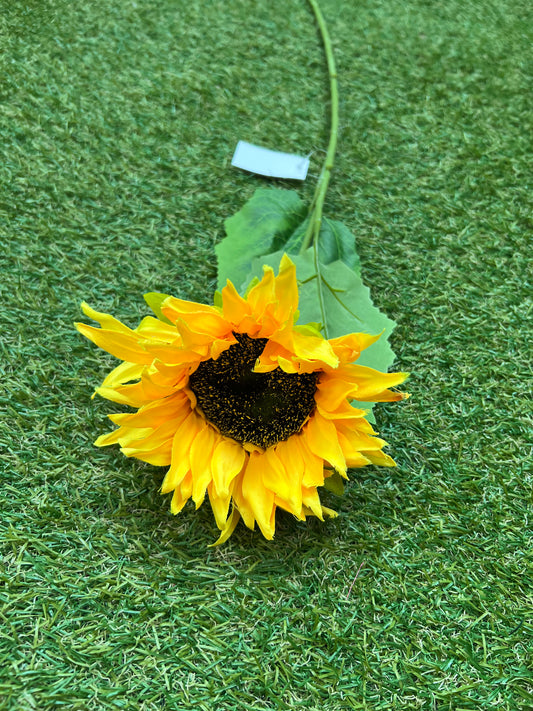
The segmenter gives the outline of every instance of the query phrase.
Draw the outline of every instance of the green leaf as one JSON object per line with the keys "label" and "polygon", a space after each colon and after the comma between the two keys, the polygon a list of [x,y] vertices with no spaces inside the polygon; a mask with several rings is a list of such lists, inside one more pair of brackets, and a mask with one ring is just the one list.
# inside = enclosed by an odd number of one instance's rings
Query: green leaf
{"label": "green leaf", "polygon": [[326,265],[339,260],[358,273],[360,272],[360,261],[356,251],[355,242],[355,237],[351,231],[341,222],[327,218],[323,218],[322,221],[318,244],[319,248],[319,257],[322,263]]}
{"label": "green leaf", "polygon": [[342,477],[337,472],[333,472],[333,474],[324,480],[324,488],[329,491],[338,496],[342,496],[344,492],[344,481]]}
{"label": "green leaf", "polygon": [[282,251],[291,255],[299,253],[302,245],[309,222],[309,218],[307,216],[294,230],[286,240],[279,238],[275,239],[272,245],[272,252]]}
{"label": "green leaf", "polygon": [[[324,217],[322,220],[318,243],[319,258],[324,265],[340,260],[356,272],[360,273],[360,261],[356,251],[355,242],[355,235],[341,222]],[[299,253],[308,226],[309,220],[305,219],[295,230],[286,242],[282,244],[278,238],[273,243],[273,251],[283,250],[292,256]]]}
{"label": "green leaf", "polygon": [[158,319],[168,324],[172,325],[172,322],[163,315],[161,311],[161,304],[169,295],[157,292],[151,292],[144,295],[144,298],[149,307],[150,307]]}
{"label": "green leaf", "polygon": [[295,191],[272,188],[259,188],[239,212],[225,221],[226,236],[215,248],[218,266],[218,289],[223,288],[228,278],[236,285],[241,284],[250,270],[252,260],[277,248],[273,247],[274,241],[283,244],[305,218],[307,211],[306,206]]}

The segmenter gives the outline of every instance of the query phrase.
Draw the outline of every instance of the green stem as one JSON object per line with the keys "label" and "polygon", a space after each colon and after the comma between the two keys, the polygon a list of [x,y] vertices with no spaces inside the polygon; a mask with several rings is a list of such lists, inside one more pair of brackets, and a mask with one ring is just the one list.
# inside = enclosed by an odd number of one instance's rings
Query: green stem
{"label": "green stem", "polygon": [[331,108],[330,129],[330,137],[326,156],[314,194],[309,213],[309,222],[300,251],[300,255],[304,253],[313,241],[316,245],[320,231],[322,216],[323,206],[334,162],[338,135],[339,107],[337,78],[335,62],[330,38],[326,23],[319,6],[317,0],[308,0],[315,15],[324,46],[327,62],[330,85]]}

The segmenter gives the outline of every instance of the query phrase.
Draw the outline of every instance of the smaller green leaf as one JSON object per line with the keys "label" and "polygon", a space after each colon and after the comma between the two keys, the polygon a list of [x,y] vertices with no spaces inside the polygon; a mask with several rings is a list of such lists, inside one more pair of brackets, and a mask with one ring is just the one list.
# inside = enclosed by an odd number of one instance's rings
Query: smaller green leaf
{"label": "smaller green leaf", "polygon": [[336,261],[341,261],[349,267],[356,273],[360,273],[360,261],[356,251],[355,242],[355,237],[351,231],[341,222],[327,218],[323,218],[319,238],[319,259],[325,266]]}
{"label": "smaller green leaf", "polygon": [[161,306],[163,302],[169,295],[157,292],[151,292],[144,295],[144,298],[147,304],[152,310],[158,319],[168,324],[172,325],[171,321],[165,317],[161,311]]}
{"label": "smaller green leaf", "polygon": [[[356,273],[360,273],[360,263],[355,244],[355,236],[342,222],[323,217],[318,242],[318,248],[319,258],[322,264],[326,265],[336,261],[342,261]],[[299,254],[309,222],[307,217],[295,230],[284,244],[277,238],[273,243],[273,251],[284,251],[291,255]]]}
{"label": "smaller green leaf", "polygon": [[344,492],[344,479],[337,472],[333,472],[333,474],[324,480],[324,488],[329,491],[338,496],[342,496]]}

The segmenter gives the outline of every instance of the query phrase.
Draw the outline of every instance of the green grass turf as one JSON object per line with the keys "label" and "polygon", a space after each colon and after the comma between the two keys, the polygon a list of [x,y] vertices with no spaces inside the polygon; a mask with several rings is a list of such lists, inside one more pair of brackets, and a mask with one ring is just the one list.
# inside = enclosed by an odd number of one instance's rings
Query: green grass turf
{"label": "green grass turf", "polygon": [[[114,405],[88,397],[115,361],[73,331],[82,298],[133,326],[146,311],[141,293],[156,290],[209,302],[215,285],[214,244],[223,237],[223,224],[264,181],[229,167],[238,138],[303,154],[314,150],[311,172],[316,175],[327,139],[327,84],[320,42],[306,1],[96,0],[87,4],[60,0],[0,0],[0,215],[1,371],[0,474],[0,711],[205,709],[395,709],[527,711],[533,706],[532,648],[531,463],[528,459],[531,304],[529,151],[532,132],[529,89],[532,17],[528,0],[322,0],[336,50],[341,90],[341,148],[325,211],[353,229],[374,301],[400,324],[393,338],[399,367],[412,371],[409,402],[377,408],[378,422],[399,467],[355,470],[344,498],[324,497],[342,516],[326,525],[279,516],[274,543],[240,526],[224,548],[208,549],[216,534],[209,505],[171,517],[168,498],[157,493],[164,471],[92,446]],[[314,188],[313,176],[298,190],[307,198]]]}

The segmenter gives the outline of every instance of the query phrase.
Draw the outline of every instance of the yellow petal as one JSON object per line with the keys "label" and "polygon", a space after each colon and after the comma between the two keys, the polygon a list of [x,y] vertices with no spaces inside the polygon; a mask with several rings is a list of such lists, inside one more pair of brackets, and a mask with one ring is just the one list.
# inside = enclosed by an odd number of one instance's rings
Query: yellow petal
{"label": "yellow petal", "polygon": [[367,465],[371,463],[370,460],[353,447],[349,439],[340,432],[338,432],[338,438],[345,457],[347,466],[351,468],[359,468]]}
{"label": "yellow petal", "polygon": [[383,373],[368,367],[354,364],[348,367],[351,376],[357,384],[357,392],[356,399],[363,401],[387,401],[403,399],[403,394],[388,392],[388,388],[401,384],[408,377],[408,373]]}
{"label": "yellow petal", "polygon": [[223,544],[232,534],[240,519],[240,515],[238,509],[234,507],[231,514],[227,519],[220,535],[216,542],[214,544],[210,544],[214,547]]}
{"label": "yellow petal", "polygon": [[361,453],[370,460],[372,464],[382,466],[395,467],[396,465],[395,461],[388,455],[381,451],[365,451]]}
{"label": "yellow petal", "polygon": [[102,386],[110,388],[139,379],[145,366],[141,364],[124,362],[119,365],[108,374],[102,383]]}
{"label": "yellow petal", "polygon": [[[274,359],[275,355],[275,344],[279,344],[288,352],[292,354],[291,361],[296,360],[314,364],[315,369],[325,366],[336,367],[338,364],[338,359],[328,341],[322,338],[309,335],[305,332],[300,332],[297,326],[293,328],[285,328],[276,333],[272,334],[271,340],[265,349],[270,359]],[[285,353],[281,351],[280,355],[285,358]]]}
{"label": "yellow petal", "polygon": [[108,416],[114,423],[118,425],[138,428],[149,427],[155,428],[169,420],[173,420],[177,428],[186,417],[190,411],[190,402],[184,391],[180,391],[175,394],[161,400],[156,400],[143,406],[136,413],[128,413],[112,414]]}
{"label": "yellow petal", "polygon": [[[99,436],[94,443],[95,446],[100,447],[108,446],[114,444],[119,443],[120,437],[126,435],[127,430],[119,427],[119,428],[109,433],[104,434]],[[131,430],[129,435],[133,438],[138,438],[137,434],[138,430]],[[151,429],[144,430],[147,434],[151,433]]]}
{"label": "yellow petal", "polygon": [[265,487],[287,502],[287,509],[298,516],[301,511],[302,502],[301,493],[301,483],[303,475],[303,462],[299,451],[293,437],[288,440],[266,450],[262,458],[262,479]]}
{"label": "yellow petal", "polygon": [[323,517],[334,518],[338,517],[338,513],[334,510],[324,506],[322,506],[322,513]]}
{"label": "yellow petal", "polygon": [[354,397],[354,394],[357,390],[357,385],[352,381],[346,381],[332,375],[324,374],[320,378],[315,395],[315,400],[321,409],[331,412],[337,408],[346,400]]}
{"label": "yellow petal", "polygon": [[263,455],[253,451],[250,456],[242,478],[242,496],[244,500],[250,508],[265,538],[272,540],[274,533],[274,526],[273,519],[275,512],[274,497],[274,493],[265,488],[262,479]]}
{"label": "yellow petal", "polygon": [[[109,433],[99,436],[94,445],[98,447],[108,446],[116,443],[120,443],[122,447],[127,447],[131,444],[148,437],[153,433],[153,428],[133,428],[119,427],[119,428]],[[157,446],[162,443],[159,441]],[[147,449],[151,448],[149,445]]]}
{"label": "yellow petal", "polygon": [[247,296],[247,301],[251,309],[253,316],[260,322],[267,307],[276,300],[275,291],[275,281],[273,269],[266,266],[263,267],[264,275],[261,281],[251,289]]}
{"label": "yellow petal", "polygon": [[283,323],[289,319],[292,321],[293,314],[297,311],[298,305],[298,291],[295,265],[285,253],[281,259],[278,276],[275,279],[275,294],[277,303],[274,314],[279,323]]}
{"label": "yellow petal", "polygon": [[171,419],[165,421],[156,428],[132,428],[124,427],[120,428],[125,434],[120,437],[120,444],[124,447],[138,450],[139,452],[151,450],[161,445],[168,440],[172,440],[179,426],[179,421]]}
{"label": "yellow petal", "polygon": [[193,327],[188,318],[186,319],[178,319],[176,322],[176,327],[181,337],[184,351],[189,350],[200,354],[204,352],[207,353],[208,347],[215,340],[215,336],[208,332],[198,331],[192,328]]}
{"label": "yellow petal", "polygon": [[304,508],[304,512],[308,515],[314,515],[323,521],[323,514],[319,496],[316,487],[302,487],[302,497]]}
{"label": "yellow petal", "polygon": [[210,358],[215,360],[225,351],[233,345],[237,343],[237,339],[232,336],[228,336],[227,338],[223,339],[216,340],[211,343],[209,349],[209,354]]}
{"label": "yellow petal", "polygon": [[78,331],[98,346],[112,355],[120,359],[130,363],[147,364],[151,363],[153,359],[151,355],[145,351],[139,343],[139,339],[137,335],[115,330],[109,330],[101,328],[97,328],[81,323],[76,323],[75,325]]}
{"label": "yellow petal", "polygon": [[139,407],[145,404],[144,398],[137,397],[138,393],[129,391],[131,386],[120,386],[112,388],[100,387],[95,389],[95,393],[108,400],[133,407]]}
{"label": "yellow petal", "polygon": [[163,480],[160,493],[165,494],[176,489],[182,482],[186,475],[190,473],[190,464],[188,458],[186,459],[180,459],[175,462],[167,472]]}
{"label": "yellow petal", "polygon": [[384,440],[378,437],[370,435],[363,431],[357,427],[346,427],[343,422],[337,428],[338,435],[342,433],[348,442],[350,447],[355,452],[381,450],[386,444]]}
{"label": "yellow petal", "polygon": [[179,299],[169,295],[162,303],[161,308],[161,313],[173,323],[184,318],[196,324],[202,322],[208,324],[214,323],[211,319],[215,318],[217,324],[221,318],[219,310],[214,306],[202,304],[195,302]]}
{"label": "yellow petal", "polygon": [[168,344],[160,342],[154,343],[143,342],[143,346],[147,353],[151,355],[153,360],[157,359],[169,366],[185,366],[198,363],[208,353],[208,345],[199,346],[194,349],[189,348],[185,349],[180,336],[175,343]]}
{"label": "yellow petal", "polygon": [[229,279],[226,286],[222,290],[223,310],[224,318],[236,328],[238,328],[245,316],[249,315],[251,309],[249,304],[244,298],[240,296],[232,282]]}
{"label": "yellow petal", "polygon": [[296,519],[300,521],[305,521],[305,514],[301,505],[298,510],[294,509],[292,504],[282,499],[276,495],[275,498],[275,506],[279,507],[295,516]]}
{"label": "yellow petal", "polygon": [[252,530],[254,530],[255,524],[255,517],[250,503],[244,497],[242,493],[242,482],[244,471],[239,476],[234,479],[233,486],[233,492],[232,492],[234,504],[237,507],[245,525]]}
{"label": "yellow petal", "polygon": [[247,456],[245,451],[240,444],[224,436],[216,446],[213,454],[212,471],[213,482],[218,495],[224,497],[228,495],[230,485],[233,480],[241,471],[244,465]]}
{"label": "yellow petal", "polygon": [[200,428],[198,424],[198,416],[192,411],[177,430],[173,439],[171,455],[171,465],[164,479],[161,492],[166,493],[174,489],[179,486],[184,478],[190,471],[190,462],[189,453],[194,439]]}
{"label": "yellow petal", "polygon": [[111,401],[139,408],[151,401],[146,399],[141,383],[136,383],[136,384],[116,386],[112,388],[102,387],[96,388],[95,392],[102,397]]}
{"label": "yellow petal", "polygon": [[146,316],[140,323],[134,331],[144,338],[156,340],[164,342],[171,343],[175,341],[178,334],[175,326],[163,322],[151,316]]}
{"label": "yellow petal", "polygon": [[221,496],[217,493],[212,481],[208,486],[207,490],[211,506],[217,525],[220,530],[224,530],[227,522],[229,506],[231,501],[233,489],[233,484],[230,486],[230,490],[227,495]]}
{"label": "yellow petal", "polygon": [[331,346],[341,363],[351,363],[357,359],[362,351],[366,349],[380,338],[382,334],[372,335],[364,333],[354,333],[328,340]]}
{"label": "yellow petal", "polygon": [[180,388],[186,385],[188,380],[189,368],[179,364],[168,364],[155,359],[152,368],[153,370],[152,377],[156,383],[163,384],[172,385],[176,388]]}
{"label": "yellow petal", "polygon": [[284,347],[280,345],[273,340],[268,340],[267,344],[258,359],[254,367],[254,372],[269,372],[279,367],[286,373],[295,373],[299,372],[299,359],[290,352]]}
{"label": "yellow petal", "polygon": [[324,481],[324,464],[323,459],[314,454],[311,450],[307,441],[305,433],[296,437],[295,440],[300,448],[305,466],[302,481],[303,486],[309,488],[323,485]]}
{"label": "yellow petal", "polygon": [[189,473],[184,479],[179,487],[175,489],[171,502],[171,512],[174,514],[178,514],[183,508],[185,504],[191,496],[192,490],[192,475]]}
{"label": "yellow petal", "polygon": [[348,401],[341,403],[334,411],[328,411],[323,409],[317,401],[317,407],[322,416],[329,420],[340,421],[346,421],[349,426],[351,420],[359,426],[364,422],[369,428],[369,432],[373,431],[371,427],[364,418],[368,414],[368,410],[353,407]]}
{"label": "yellow petal", "polygon": [[110,330],[125,333],[130,335],[134,333],[132,330],[110,315],[94,310],[85,302],[82,302],[81,307],[84,314],[89,318],[98,322],[102,329]]}
{"label": "yellow petal", "polygon": [[140,383],[135,384],[142,393],[144,398],[147,403],[164,398],[174,393],[174,387],[165,382],[162,378],[163,384],[157,382],[158,377],[157,372],[153,373],[150,372],[151,369],[146,368],[142,375]]}
{"label": "yellow petal", "polygon": [[191,469],[193,480],[193,490],[192,497],[198,509],[205,497],[205,493],[208,485],[212,478],[211,467],[212,457],[215,444],[215,431],[210,425],[206,424],[202,430],[198,433],[193,442],[191,447],[190,456]]}
{"label": "yellow petal", "polygon": [[122,447],[121,451],[125,456],[139,459],[155,466],[169,466],[171,459],[172,440],[170,439],[162,444],[149,449],[143,449],[141,450],[136,448]]}
{"label": "yellow petal", "polygon": [[346,463],[337,436],[337,431],[334,425],[315,410],[308,423],[305,429],[307,443],[312,452],[334,467],[340,473],[346,473]]}

